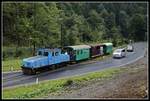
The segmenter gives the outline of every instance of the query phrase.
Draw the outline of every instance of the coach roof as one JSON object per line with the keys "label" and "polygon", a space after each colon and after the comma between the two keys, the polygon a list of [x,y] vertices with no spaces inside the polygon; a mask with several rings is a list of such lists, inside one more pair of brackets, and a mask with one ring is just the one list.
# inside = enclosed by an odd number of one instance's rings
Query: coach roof
{"label": "coach roof", "polygon": [[114,44],[110,43],[102,43],[107,46],[112,46]]}
{"label": "coach roof", "polygon": [[74,46],[68,46],[66,47],[73,48],[74,50],[83,49],[87,49],[92,48],[88,45],[76,45]]}

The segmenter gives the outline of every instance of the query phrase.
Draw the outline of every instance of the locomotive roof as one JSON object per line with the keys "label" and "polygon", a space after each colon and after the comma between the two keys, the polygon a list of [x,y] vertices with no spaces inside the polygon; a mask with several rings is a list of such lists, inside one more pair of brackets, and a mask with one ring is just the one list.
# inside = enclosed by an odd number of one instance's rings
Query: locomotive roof
{"label": "locomotive roof", "polygon": [[75,50],[80,49],[87,49],[92,48],[88,45],[76,45],[74,46],[66,46],[72,48]]}
{"label": "locomotive roof", "polygon": [[47,52],[49,51],[51,52],[56,51],[61,51],[61,49],[57,48],[52,49],[46,48],[42,48],[38,50],[48,51]]}

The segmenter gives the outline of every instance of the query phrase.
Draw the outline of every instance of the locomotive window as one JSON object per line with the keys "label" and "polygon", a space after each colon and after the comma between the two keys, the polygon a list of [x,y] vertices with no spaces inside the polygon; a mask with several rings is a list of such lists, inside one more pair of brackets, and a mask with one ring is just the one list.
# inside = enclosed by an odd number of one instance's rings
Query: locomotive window
{"label": "locomotive window", "polygon": [[58,52],[57,53],[56,51],[55,56],[58,56]]}
{"label": "locomotive window", "polygon": [[48,56],[48,52],[44,52],[44,56]]}
{"label": "locomotive window", "polygon": [[38,55],[42,55],[42,52],[40,51],[39,50]]}
{"label": "locomotive window", "polygon": [[61,54],[64,54],[66,52],[63,50],[62,49]]}
{"label": "locomotive window", "polygon": [[52,56],[54,56],[54,52],[52,52]]}
{"label": "locomotive window", "polygon": [[67,50],[62,50],[61,52],[62,54],[66,53]]}

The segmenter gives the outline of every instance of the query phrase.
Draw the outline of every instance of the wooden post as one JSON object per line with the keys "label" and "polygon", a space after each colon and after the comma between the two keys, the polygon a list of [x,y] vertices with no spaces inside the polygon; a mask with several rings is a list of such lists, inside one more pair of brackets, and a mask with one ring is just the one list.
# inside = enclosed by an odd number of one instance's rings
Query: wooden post
{"label": "wooden post", "polygon": [[38,76],[36,79],[36,84],[38,84]]}
{"label": "wooden post", "polygon": [[11,66],[11,72],[13,72],[13,66]]}

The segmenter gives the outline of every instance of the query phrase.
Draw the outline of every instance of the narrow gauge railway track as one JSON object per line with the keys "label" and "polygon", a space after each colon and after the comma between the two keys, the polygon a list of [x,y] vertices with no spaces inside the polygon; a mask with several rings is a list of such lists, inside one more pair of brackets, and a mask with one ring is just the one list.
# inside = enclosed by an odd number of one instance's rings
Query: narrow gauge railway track
{"label": "narrow gauge railway track", "polygon": [[1,76],[5,77],[9,77],[10,76],[22,74],[21,70],[17,72],[9,72],[5,73],[7,72],[2,73],[3,75]]}
{"label": "narrow gauge railway track", "polygon": [[[69,65],[66,67],[62,67],[60,68],[59,66],[59,68],[46,71],[43,71],[43,72],[36,75],[25,75],[21,72],[18,72],[14,74],[15,73],[11,74],[13,73],[8,73],[6,76],[4,73],[3,78],[3,85],[5,85],[5,82],[9,83],[13,83],[23,80],[33,78],[35,78],[47,75],[54,72],[63,70],[68,69],[74,67],[78,67],[80,65],[81,66],[87,64],[85,65],[89,64],[99,62],[97,61],[91,61],[87,62],[81,62],[78,64],[73,64]],[[9,74],[11,75],[8,75]]]}
{"label": "narrow gauge railway track", "polygon": [[4,82],[17,79],[31,77],[36,77],[46,75],[53,72],[58,71],[69,68],[77,66],[81,65],[80,66],[87,64],[85,65],[98,62],[100,61],[88,60],[90,61],[83,61],[77,64],[71,64],[65,67],[62,67],[58,69],[54,70],[43,71],[43,73],[38,74],[34,76],[28,75],[24,75],[22,72],[22,71],[14,73],[12,72],[8,73],[4,73],[2,76],[3,82]]}
{"label": "narrow gauge railway track", "polygon": [[16,79],[24,77],[24,75],[22,74],[18,74],[20,75],[14,75],[16,76],[12,75],[14,76],[10,76],[6,78],[7,77],[3,78],[3,82],[9,81],[13,79]]}
{"label": "narrow gauge railway track", "polygon": [[79,69],[81,68],[78,66],[83,66],[88,65],[93,63],[97,63],[100,61],[94,61],[88,60],[90,61],[84,61],[80,62],[77,64],[71,64],[66,67],[63,67],[52,70],[46,71],[47,72],[43,71],[43,72],[36,75],[25,75],[21,72],[15,73],[17,74],[11,74],[8,78],[8,74],[6,77],[4,75],[3,82],[3,87],[7,87],[12,84],[13,85],[14,84],[25,80],[30,81],[31,79],[35,82],[36,82],[36,78],[40,78],[38,79],[41,80],[43,79],[39,79],[46,76],[50,74],[55,74],[55,72],[59,72],[69,70],[67,71],[71,70],[76,69],[74,68]]}

